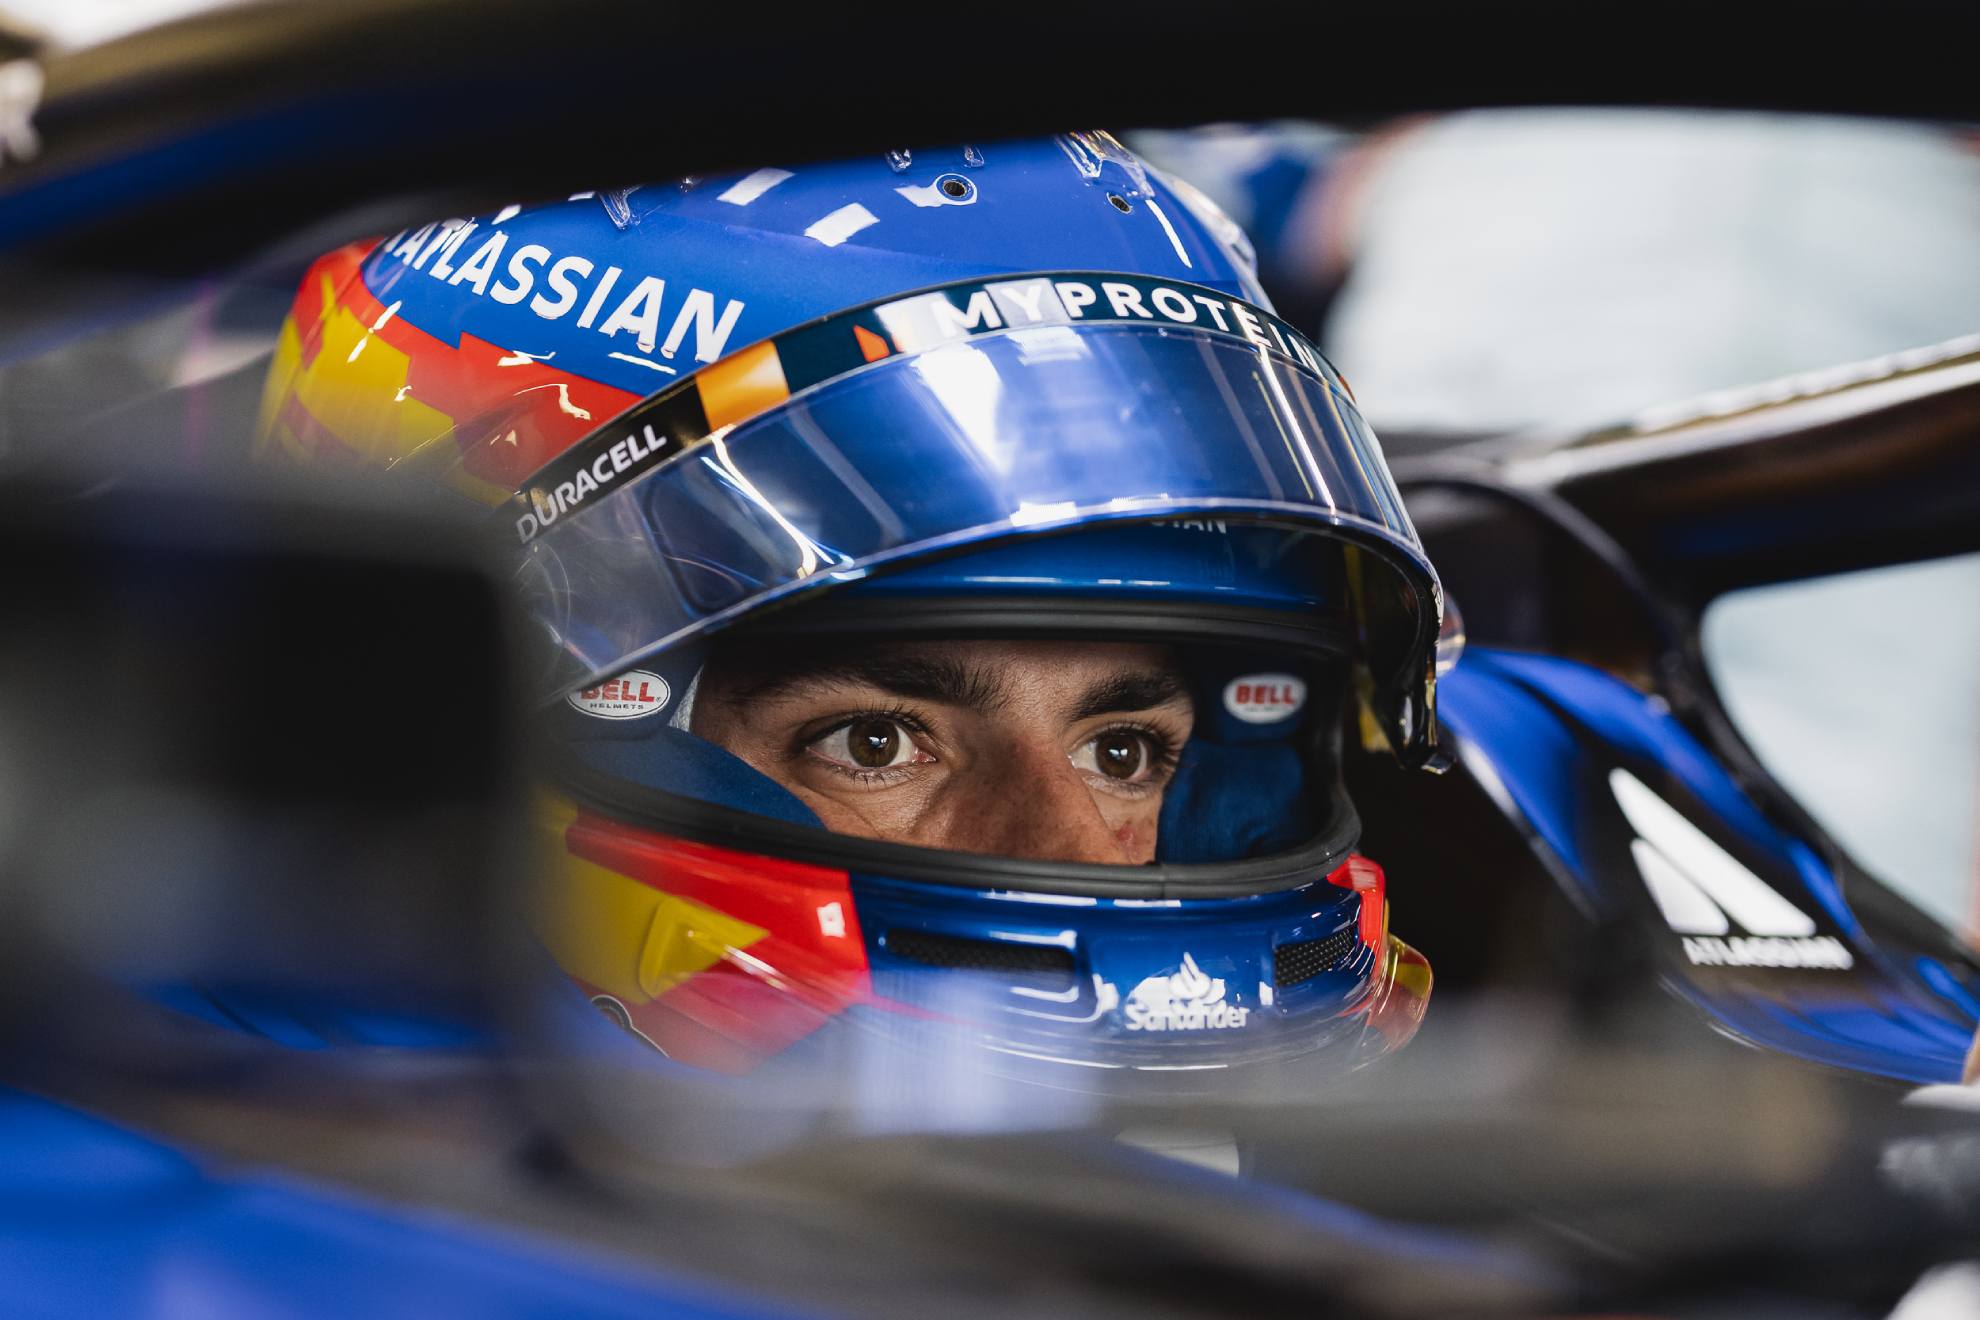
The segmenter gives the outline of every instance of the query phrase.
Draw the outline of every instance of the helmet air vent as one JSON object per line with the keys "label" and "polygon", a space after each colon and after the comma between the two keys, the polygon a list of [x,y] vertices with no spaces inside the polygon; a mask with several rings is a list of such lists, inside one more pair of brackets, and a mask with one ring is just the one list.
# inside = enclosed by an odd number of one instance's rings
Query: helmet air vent
{"label": "helmet air vent", "polygon": [[943,969],[1058,976],[1070,984],[1075,966],[1072,951],[1062,946],[965,937],[909,928],[892,928],[882,937],[885,948],[899,958]]}
{"label": "helmet air vent", "polygon": [[1282,988],[1298,985],[1335,968],[1357,952],[1360,946],[1355,927],[1348,926],[1326,937],[1282,944],[1274,950],[1275,985]]}

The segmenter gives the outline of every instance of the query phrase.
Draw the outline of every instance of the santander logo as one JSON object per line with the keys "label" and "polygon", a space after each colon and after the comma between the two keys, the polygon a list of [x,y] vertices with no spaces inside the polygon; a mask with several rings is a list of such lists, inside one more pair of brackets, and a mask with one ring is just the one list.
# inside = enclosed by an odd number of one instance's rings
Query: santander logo
{"label": "santander logo", "polygon": [[1122,1008],[1128,1029],[1146,1031],[1175,1031],[1243,1028],[1250,1010],[1225,1001],[1225,982],[1202,971],[1190,954],[1185,952],[1178,972],[1147,977],[1133,989]]}
{"label": "santander logo", "polygon": [[572,707],[585,714],[599,718],[618,720],[633,719],[660,711],[666,706],[670,696],[668,684],[658,675],[649,671],[630,671],[604,683],[569,694],[566,699]]}
{"label": "santander logo", "polygon": [[1307,696],[1306,684],[1293,674],[1268,673],[1238,677],[1224,688],[1223,701],[1226,709],[1239,720],[1255,724],[1271,723],[1293,718],[1303,707]]}

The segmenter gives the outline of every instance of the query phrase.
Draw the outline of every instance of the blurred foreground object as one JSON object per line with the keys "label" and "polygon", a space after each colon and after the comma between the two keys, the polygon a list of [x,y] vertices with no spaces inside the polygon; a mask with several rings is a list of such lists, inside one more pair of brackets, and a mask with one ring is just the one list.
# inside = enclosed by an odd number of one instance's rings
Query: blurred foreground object
{"label": "blurred foreground object", "polygon": [[452,1012],[470,1011],[487,978],[491,899],[507,873],[516,827],[516,675],[508,597],[466,532],[396,514],[330,484],[309,492],[265,486],[203,489],[136,475],[83,488],[84,477],[0,491],[8,629],[0,646],[0,901],[7,952],[0,998],[19,1029],[45,1033],[53,1047],[114,1037],[117,1017],[86,1030],[65,1015],[88,1008],[92,984],[196,995],[222,986],[358,1004],[404,997]]}

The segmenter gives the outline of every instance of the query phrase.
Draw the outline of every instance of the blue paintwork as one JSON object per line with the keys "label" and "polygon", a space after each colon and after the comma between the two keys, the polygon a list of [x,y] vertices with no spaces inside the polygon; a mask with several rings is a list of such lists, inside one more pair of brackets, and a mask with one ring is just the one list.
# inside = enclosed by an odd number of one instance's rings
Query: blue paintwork
{"label": "blue paintwork", "polygon": [[1291,1222],[1329,1239],[1354,1242],[1372,1253],[1383,1253],[1447,1268],[1475,1271],[1478,1279],[1554,1292],[1565,1287],[1567,1281],[1555,1264],[1506,1242],[1489,1242],[1445,1228],[1389,1221],[1342,1203],[1319,1198],[1289,1186],[1253,1178],[1235,1180],[1216,1170],[1194,1166],[1118,1143],[1108,1153],[1118,1162],[1136,1165],[1170,1183],[1194,1186],[1204,1199],[1214,1201],[1235,1191],[1252,1204],[1267,1206]]}
{"label": "blue paintwork", "polygon": [[392,1049],[476,1050],[493,1046],[494,1036],[485,1026],[440,1016],[430,1011],[396,1011],[327,994],[263,986],[168,985],[137,987],[147,999],[211,1025],[256,1036],[290,1049],[313,1051],[351,1045]]}
{"label": "blue paintwork", "polygon": [[[1085,1066],[1221,1067],[1312,1051],[1362,1031],[1360,1019],[1339,1017],[1368,991],[1376,953],[1356,941],[1333,967],[1294,987],[1274,987],[1274,948],[1354,931],[1360,899],[1323,881],[1291,891],[1229,899],[1134,901],[1036,894],[961,891],[855,876],[853,890],[876,994],[888,999],[974,1019],[1018,1048]],[[976,940],[1054,946],[1072,954],[1072,975],[971,973],[936,969],[898,955],[887,944],[891,931],[924,931]],[[1152,1031],[1130,1027],[1126,1007],[1139,984],[1178,973],[1187,953],[1206,977],[1223,982],[1222,1002],[1245,1010],[1242,1026]]]}
{"label": "blue paintwork", "polygon": [[409,1208],[373,1204],[358,1196],[271,1174],[222,1174],[203,1168],[185,1154],[91,1116],[16,1092],[0,1091],[0,1279],[9,1317],[201,1317],[206,1320],[272,1316],[475,1317],[742,1317],[792,1313],[573,1245]]}
{"label": "blue paintwork", "polygon": [[84,226],[111,213],[166,201],[231,178],[242,178],[291,166],[300,154],[336,152],[368,136],[389,132],[409,114],[442,113],[459,106],[439,90],[414,90],[389,99],[368,91],[309,97],[262,109],[251,116],[201,124],[185,135],[147,143],[134,150],[102,154],[67,172],[45,174],[0,196],[0,249],[47,237],[66,228]]}
{"label": "blue paintwork", "polygon": [[1346,622],[1351,618],[1344,585],[1312,562],[1318,557],[1311,542],[1290,543],[1280,530],[1197,519],[1201,531],[1149,524],[1120,524],[1079,537],[1002,542],[965,554],[923,562],[867,581],[859,588],[863,596],[1017,595],[1202,602],[1321,615]]}
{"label": "blue paintwork", "polygon": [[[911,585],[980,595],[1078,594],[1090,581],[1118,601],[1196,600],[1309,614],[1345,577],[1338,540],[1353,540],[1403,580],[1379,599],[1400,642],[1378,660],[1384,690],[1421,681],[1421,651],[1434,633],[1433,577],[1374,444],[1342,395],[1311,375],[1266,363],[1256,347],[1231,336],[1174,332],[1154,325],[1055,326],[1048,348],[1017,334],[989,336],[959,352],[897,357],[828,381],[622,488],[606,488],[595,507],[552,518],[527,548],[547,589],[534,601],[570,659],[549,681],[569,688],[645,664],[658,653],[730,625],[738,615],[806,594],[855,589],[949,553],[1053,534],[1038,550],[999,555],[1013,571],[968,578],[968,563],[922,573]],[[1225,519],[1270,518],[1274,527],[1229,529]],[[1261,445],[1255,436],[1285,433],[1284,443]],[[1169,525],[1124,530],[1157,517]]]}
{"label": "blue paintwork", "polygon": [[[1194,214],[1193,203],[1133,158],[1099,160],[1060,139],[986,145],[972,166],[965,148],[915,149],[898,172],[881,152],[847,161],[801,165],[742,205],[722,200],[746,175],[726,175],[533,206],[497,223],[487,215],[449,256],[429,255],[439,234],[402,233],[384,241],[362,267],[366,288],[405,320],[454,346],[463,332],[550,362],[558,368],[645,396],[720,355],[822,315],[916,288],[973,277],[1025,271],[1089,269],[1138,273],[1208,286],[1269,308],[1232,226]],[[663,281],[654,349],[641,351],[631,331],[603,332],[611,312],[647,275]],[[737,318],[719,340],[690,331],[668,354],[665,340],[693,290],[703,291],[715,327],[732,304]],[[533,265],[528,295],[506,304],[495,297],[517,253],[532,243],[549,252]],[[566,274],[579,291],[575,303],[553,317],[542,311],[562,301],[547,283],[551,265],[569,256],[589,263],[589,275]],[[874,220],[833,246],[805,232],[847,207],[863,207]],[[479,273],[462,274],[476,251],[498,234],[504,237],[492,277],[478,295]],[[621,271],[588,329],[577,324],[610,266]],[[940,199],[939,180],[962,178],[972,190],[963,205]],[[644,358],[667,371],[610,356],[614,351]]]}
{"label": "blue paintwork", "polygon": [[1659,920],[1633,862],[1598,833],[1603,818],[1620,819],[1605,780],[1611,767],[1664,772],[1690,795],[1693,824],[1770,861],[1767,878],[1783,895],[1829,923],[1853,951],[1854,968],[1815,975],[1760,968],[1695,968],[1672,953],[1667,983],[1737,1036],[1763,1046],[1825,1064],[1914,1082],[1957,1080],[1980,1002],[1958,974],[1932,959],[1904,959],[1866,930],[1815,846],[1774,824],[1738,786],[1723,763],[1655,698],[1593,668],[1567,660],[1474,647],[1440,685],[1440,716],[1470,758],[1490,766],[1523,823],[1558,864],[1557,870],[1596,912],[1613,917],[1648,911],[1647,921]]}
{"label": "blue paintwork", "polygon": [[1958,974],[1938,959],[1922,956],[1914,960],[1913,967],[1918,976],[1939,995],[1952,1003],[1976,1023],[1980,1023],[1980,999],[1968,985],[1960,980]]}

